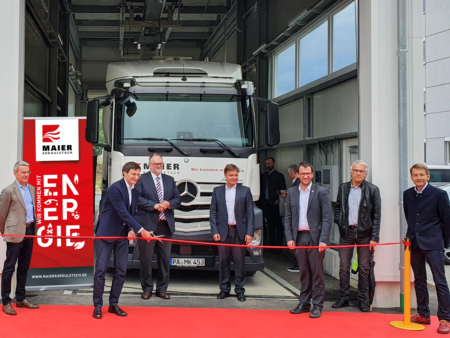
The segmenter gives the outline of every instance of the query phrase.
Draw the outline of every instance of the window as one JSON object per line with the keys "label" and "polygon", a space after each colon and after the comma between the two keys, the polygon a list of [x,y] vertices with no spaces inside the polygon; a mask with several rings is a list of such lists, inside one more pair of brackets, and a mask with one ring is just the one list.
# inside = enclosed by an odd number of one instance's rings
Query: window
{"label": "window", "polygon": [[300,60],[300,87],[305,85],[327,75],[328,75],[328,21],[325,22],[300,39],[300,54],[299,52]]}
{"label": "window", "polygon": [[275,57],[276,61],[275,60],[276,72],[275,70],[276,82],[275,90],[274,92],[275,96],[279,96],[291,91],[295,89],[295,73],[296,75],[295,66],[295,44],[293,44]]}
{"label": "window", "polygon": [[353,2],[333,16],[333,71],[339,70],[356,62],[356,13],[355,2]]}

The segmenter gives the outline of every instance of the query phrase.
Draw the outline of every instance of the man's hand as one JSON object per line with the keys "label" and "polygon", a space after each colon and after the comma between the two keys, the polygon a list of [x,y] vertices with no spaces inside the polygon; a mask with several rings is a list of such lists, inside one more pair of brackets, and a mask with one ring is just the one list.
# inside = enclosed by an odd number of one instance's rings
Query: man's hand
{"label": "man's hand", "polygon": [[154,209],[158,210],[161,213],[165,211],[165,208],[163,204],[161,203],[157,204],[155,204]]}
{"label": "man's hand", "polygon": [[170,203],[167,201],[163,200],[161,203],[164,208],[166,209],[170,209],[171,207]]}
{"label": "man's hand", "polygon": [[252,242],[253,238],[254,237],[250,235],[246,235],[245,238],[246,245],[248,245]]}
{"label": "man's hand", "polygon": [[287,192],[285,191],[280,191],[280,195],[285,198],[287,197]]}
{"label": "man's hand", "polygon": [[320,253],[326,250],[327,245],[322,243],[319,243],[320,248],[318,248],[319,252]]}
{"label": "man's hand", "polygon": [[134,233],[133,229],[131,229],[128,234],[128,239],[135,239],[136,237],[135,233]]}
{"label": "man's hand", "polygon": [[288,240],[287,245],[291,250],[295,248],[295,243],[292,239],[291,241],[289,241]]}
{"label": "man's hand", "polygon": [[140,233],[143,238],[146,239],[150,239],[152,237],[153,233],[154,232],[149,232],[144,229],[142,229]]}
{"label": "man's hand", "polygon": [[220,234],[215,234],[217,235],[213,235],[213,239],[216,241],[220,241],[221,239]]}
{"label": "man's hand", "polygon": [[374,253],[375,251],[375,245],[373,244],[378,244],[378,242],[371,240],[370,239],[370,244],[369,248],[372,252],[372,249]]}

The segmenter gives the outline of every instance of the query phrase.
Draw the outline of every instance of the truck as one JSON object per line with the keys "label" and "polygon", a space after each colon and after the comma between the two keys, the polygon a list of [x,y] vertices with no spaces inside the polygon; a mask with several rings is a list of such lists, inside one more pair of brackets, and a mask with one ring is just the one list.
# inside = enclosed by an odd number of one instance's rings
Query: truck
{"label": "truck", "polygon": [[[223,169],[229,163],[235,164],[240,170],[238,183],[251,188],[254,203],[260,198],[260,169],[257,157],[257,149],[271,147],[279,143],[280,139],[277,104],[254,96],[255,90],[252,82],[242,80],[242,71],[239,65],[227,63],[169,60],[150,60],[144,61],[112,63],[108,65],[106,80],[107,96],[96,98],[87,103],[86,141],[103,148],[102,195],[100,203],[100,210],[109,186],[122,178],[122,167],[126,162],[133,161],[141,165],[141,174],[149,171],[149,156],[154,153],[161,154],[164,164],[163,173],[170,175],[174,178],[181,197],[181,206],[175,210],[175,232],[172,238],[178,240],[202,242],[206,245],[194,245],[186,243],[173,243],[171,255],[171,268],[210,270],[218,270],[220,265],[216,246],[210,245],[213,241],[209,219],[213,188],[225,184]],[[255,248],[247,248],[245,260],[247,275],[251,276],[264,268],[263,250],[256,247],[263,245],[263,212],[255,205],[255,228],[252,244]],[[128,258],[128,268],[139,268],[139,250],[137,245],[130,243]],[[260,123],[264,133],[258,137],[256,122],[257,111],[262,117]],[[99,144],[100,117],[106,144]],[[157,268],[156,255],[153,259],[153,267]]]}

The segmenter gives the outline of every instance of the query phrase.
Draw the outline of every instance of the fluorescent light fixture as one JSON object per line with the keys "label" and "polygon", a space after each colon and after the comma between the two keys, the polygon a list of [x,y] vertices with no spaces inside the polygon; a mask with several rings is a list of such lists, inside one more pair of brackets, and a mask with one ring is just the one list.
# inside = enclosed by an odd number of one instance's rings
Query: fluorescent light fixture
{"label": "fluorescent light fixture", "polygon": [[307,10],[305,9],[304,8],[301,12],[292,19],[289,21],[288,21],[287,25],[290,27],[297,23],[298,20],[302,19],[305,14],[306,14]]}
{"label": "fluorescent light fixture", "polygon": [[264,43],[260,45],[253,53],[253,55],[256,55],[262,51],[267,47],[266,43]]}

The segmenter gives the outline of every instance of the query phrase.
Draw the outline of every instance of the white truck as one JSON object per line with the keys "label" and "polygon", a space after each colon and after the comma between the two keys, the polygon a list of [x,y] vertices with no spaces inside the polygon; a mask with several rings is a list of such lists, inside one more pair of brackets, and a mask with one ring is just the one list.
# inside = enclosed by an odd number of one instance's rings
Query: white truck
{"label": "white truck", "polygon": [[[240,168],[239,183],[251,188],[254,202],[260,198],[260,170],[257,158],[257,147],[270,147],[279,143],[278,106],[267,100],[254,98],[254,83],[242,80],[241,66],[235,64],[191,61],[150,60],[146,61],[113,63],[108,65],[106,84],[109,95],[89,101],[87,111],[86,140],[103,148],[102,200],[109,185],[122,178],[121,168],[126,162],[133,161],[141,164],[142,174],[149,171],[148,163],[149,155],[156,152],[162,155],[164,163],[163,173],[173,176],[181,196],[181,206],[175,210],[176,230],[172,239],[197,241],[212,243],[209,219],[209,211],[213,189],[225,183],[223,171],[226,164],[233,163]],[[219,266],[217,247],[210,245],[196,245],[173,243],[171,257],[171,267],[210,270],[218,270]],[[249,276],[265,267],[261,249],[249,248],[246,255],[246,271]],[[255,230],[252,245],[262,245],[263,233],[263,213],[255,204]],[[260,138],[265,139],[265,144],[258,144],[255,114],[257,105],[262,110],[264,134]],[[139,253],[137,245],[130,244],[129,257],[129,268],[139,268]],[[99,144],[99,109],[103,109],[102,122],[106,144]],[[156,268],[155,256],[152,262]]]}

